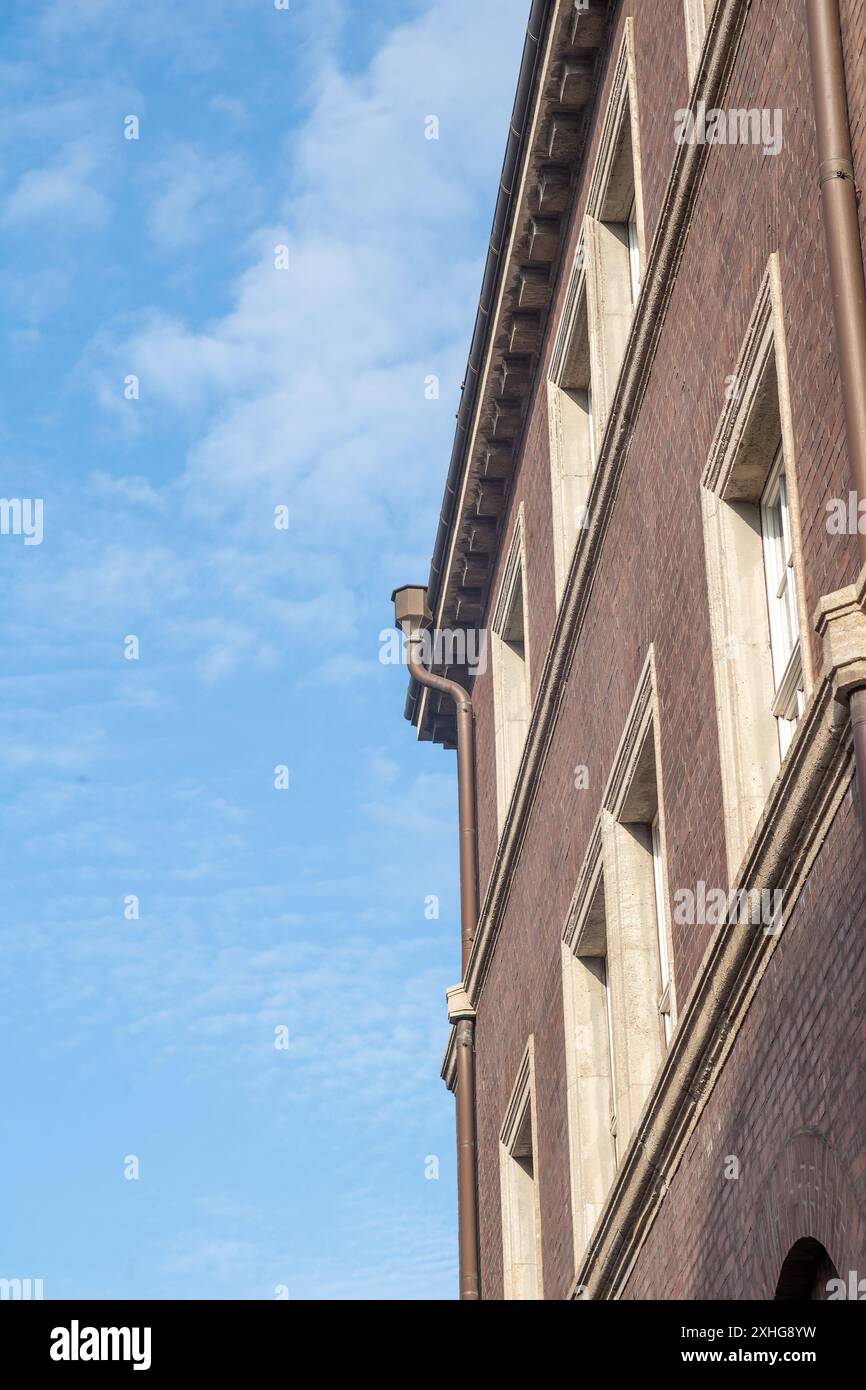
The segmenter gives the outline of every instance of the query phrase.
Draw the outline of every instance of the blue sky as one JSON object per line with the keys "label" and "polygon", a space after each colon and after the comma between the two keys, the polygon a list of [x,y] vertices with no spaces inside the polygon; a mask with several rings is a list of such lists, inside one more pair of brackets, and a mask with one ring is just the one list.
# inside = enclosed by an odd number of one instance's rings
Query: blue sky
{"label": "blue sky", "polygon": [[[453,1103],[437,1075],[447,1036],[443,991],[460,975],[453,756],[417,743],[402,718],[405,672],[377,660],[394,584],[426,579],[528,12],[527,0],[292,1],[287,13],[268,0],[208,0],[206,7],[159,0],[9,0],[0,19],[0,301],[3,341],[0,416],[3,497],[44,499],[43,543],[0,535],[3,915],[0,954],[3,1130],[0,1277],[44,1278],[46,1297],[269,1298],[284,1284],[293,1298],[452,1298],[456,1293]],[[126,116],[139,117],[139,140],[124,139]],[[274,788],[276,765],[289,768],[289,790]],[[428,115],[440,118],[439,140],[423,137]],[[275,246],[289,247],[289,270],[275,268]],[[440,399],[426,399],[425,378],[440,377]],[[424,1178],[428,1155],[440,1159],[439,1180]],[[424,916],[428,895],[440,898],[439,920]],[[123,915],[130,894],[140,899],[138,921]],[[138,1180],[123,1176],[128,1155],[139,1158]],[[279,506],[290,509],[288,531],[273,526]]]}

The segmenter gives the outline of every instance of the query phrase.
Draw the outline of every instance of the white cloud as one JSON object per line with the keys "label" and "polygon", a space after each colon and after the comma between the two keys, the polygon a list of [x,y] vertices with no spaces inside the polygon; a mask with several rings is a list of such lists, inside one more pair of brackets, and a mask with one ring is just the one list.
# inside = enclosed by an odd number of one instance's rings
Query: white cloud
{"label": "white cloud", "polygon": [[133,505],[143,505],[151,507],[163,506],[164,500],[153,487],[148,479],[138,476],[113,476],[97,469],[91,476],[90,482],[99,494],[110,497],[118,497]]}
{"label": "white cloud", "polygon": [[63,150],[52,163],[24,173],[0,207],[0,221],[8,228],[21,229],[34,224],[47,224],[53,221],[57,225],[92,229],[101,227],[108,219],[111,209],[108,197],[95,185],[96,161],[94,153],[81,143],[72,143]]}
{"label": "white cloud", "polygon": [[247,111],[244,102],[237,98],[227,96],[223,94],[217,94],[210,99],[208,104],[210,109],[228,116],[233,120],[239,123],[244,123],[247,119]]}
{"label": "white cloud", "polygon": [[[157,311],[121,347],[112,381],[123,362],[142,375],[143,391],[181,411],[211,402],[220,408],[190,450],[185,480],[186,501],[195,513],[213,521],[228,510],[242,516],[267,492],[291,505],[311,548],[333,545],[335,526],[349,549],[354,539],[390,532],[394,514],[409,515],[438,490],[447,455],[480,276],[481,253],[506,127],[490,136],[489,103],[507,111],[515,63],[515,23],[504,24],[501,0],[481,0],[470,8],[455,0],[436,0],[420,18],[393,31],[368,71],[349,75],[330,62],[317,82],[309,120],[284,145],[288,189],[278,218],[251,237],[252,263],[236,281],[230,312],[200,328]],[[470,84],[454,52],[486,52],[486,64]],[[424,401],[424,378],[433,372],[441,377],[441,401]],[[431,111],[441,114],[440,141],[424,139],[424,119]],[[435,485],[419,465],[438,439]],[[275,269],[273,248],[283,242],[290,248],[290,270]],[[481,232],[470,239],[464,234],[478,216]],[[524,8],[514,0],[510,21]]]}
{"label": "white cloud", "polygon": [[399,764],[383,750],[377,749],[370,755],[370,772],[375,784],[382,788],[392,786],[399,778],[401,769]]}
{"label": "white cloud", "polygon": [[161,251],[174,252],[199,244],[216,226],[224,238],[228,226],[240,220],[244,222],[254,215],[255,191],[241,159],[235,155],[210,156],[189,145],[180,145],[149,166],[145,181],[150,197],[147,225],[150,236]]}
{"label": "white cloud", "polygon": [[195,564],[166,544],[136,545],[109,539],[101,545],[95,536],[66,536],[66,563],[44,571],[18,571],[15,590],[22,612],[33,611],[59,619],[64,638],[77,641],[83,628],[110,632],[113,624],[119,644],[129,628],[124,624],[133,616],[139,619],[157,612],[171,611],[172,606],[188,598],[195,584]]}

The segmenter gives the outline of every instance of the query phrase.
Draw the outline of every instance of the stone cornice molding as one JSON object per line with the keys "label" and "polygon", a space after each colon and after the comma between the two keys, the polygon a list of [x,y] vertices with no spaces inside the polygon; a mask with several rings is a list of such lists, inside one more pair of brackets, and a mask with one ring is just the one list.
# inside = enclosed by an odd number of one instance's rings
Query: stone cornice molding
{"label": "stone cornice molding", "polygon": [[[525,139],[513,177],[512,211],[500,255],[501,273],[496,294],[486,312],[485,348],[471,364],[477,386],[471,411],[457,421],[462,465],[448,483],[437,543],[436,582],[429,595],[436,628],[481,624],[486,613],[512,478],[517,469],[574,204],[576,188],[582,173],[598,84],[617,0],[589,0],[586,7],[577,7],[572,0],[551,0],[544,33],[537,36],[539,46],[534,82],[525,117]],[[435,692],[411,686],[405,715],[417,724],[419,737],[450,741],[452,715]],[[453,671],[455,678],[465,682],[465,672]]]}

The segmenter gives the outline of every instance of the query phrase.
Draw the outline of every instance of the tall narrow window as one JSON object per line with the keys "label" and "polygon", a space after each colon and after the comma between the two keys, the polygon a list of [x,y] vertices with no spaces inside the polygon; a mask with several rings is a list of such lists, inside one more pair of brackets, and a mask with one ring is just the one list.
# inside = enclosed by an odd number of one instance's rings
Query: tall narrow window
{"label": "tall narrow window", "polygon": [[789,505],[782,453],[780,444],[761,501],[761,521],[764,565],[774,686],[773,713],[777,721],[780,753],[784,758],[804,707],[804,688]]}
{"label": "tall narrow window", "polygon": [[631,297],[633,306],[637,304],[641,283],[641,273],[640,250],[637,221],[636,203],[633,198],[629,213],[627,227]]}
{"label": "tall narrow window", "polygon": [[593,1230],[615,1174],[618,1149],[617,1139],[618,1113],[615,1049],[617,1003],[609,974],[604,880],[602,871],[600,834],[597,826],[576,890],[569,918],[564,929],[562,949],[566,1081],[575,1263],[579,1261]]}
{"label": "tall narrow window", "polygon": [[500,829],[504,822],[524,748],[530,715],[530,695],[523,571],[522,516],[518,521],[493,620],[493,658],[498,808]]}
{"label": "tall narrow window", "polygon": [[613,1003],[606,956],[600,958],[600,971],[604,986],[607,1034],[609,1089],[609,1127],[612,1140],[612,1149],[615,1163],[617,1159],[617,1119],[616,1078]]}
{"label": "tall narrow window", "polygon": [[808,629],[809,616],[804,603],[798,496],[779,257],[770,258],[731,379],[736,385],[721,414],[702,478],[702,510],[729,878],[733,884],[794,734],[813,680],[809,643],[800,638]]}
{"label": "tall narrow window", "polygon": [[627,17],[589,190],[582,233],[574,256],[565,303],[553,347],[548,378],[548,404],[554,532],[554,573],[556,598],[560,600],[579,534],[586,527],[588,499],[639,296],[643,261],[643,206],[640,173],[640,142],[634,57],[634,29],[632,17]]}
{"label": "tall narrow window", "polygon": [[669,930],[664,852],[662,780],[657,750],[657,699],[653,648],[650,649],[617,751],[562,933],[562,967],[567,1103],[575,1265],[579,1264],[673,1034],[676,1004]]}
{"label": "tall narrow window", "polygon": [[643,203],[641,181],[640,135],[635,74],[633,21],[629,17],[614,76],[587,199],[584,235],[586,249],[588,320],[595,413],[599,435],[603,431],[617,385],[640,292],[644,254]]}
{"label": "tall narrow window", "polygon": [[583,248],[579,247],[575,258],[566,305],[556,338],[548,379],[548,401],[553,519],[555,586],[557,597],[561,594],[578,535],[585,522],[585,506],[597,457],[597,437],[593,386],[591,376]]}
{"label": "tall narrow window", "polygon": [[530,1301],[542,1298],[540,1259],[540,1231],[536,1148],[534,1132],[534,1098],[533,1043],[531,1038],[514,1087],[500,1138],[500,1173],[503,1233],[504,1296],[506,1300]]}
{"label": "tall narrow window", "polygon": [[590,262],[590,338],[599,367],[597,374],[605,383],[605,401],[608,408],[616,386],[640,289],[641,261],[631,123],[628,103],[626,102],[609,180],[597,210],[597,217],[588,224],[587,234]]}
{"label": "tall narrow window", "polygon": [[671,1038],[676,1018],[663,857],[663,823],[661,781],[656,745],[654,670],[650,653],[605,791],[601,824],[606,930],[606,966],[613,1008],[613,1044],[615,1051],[616,1133],[618,1155],[624,1152]]}

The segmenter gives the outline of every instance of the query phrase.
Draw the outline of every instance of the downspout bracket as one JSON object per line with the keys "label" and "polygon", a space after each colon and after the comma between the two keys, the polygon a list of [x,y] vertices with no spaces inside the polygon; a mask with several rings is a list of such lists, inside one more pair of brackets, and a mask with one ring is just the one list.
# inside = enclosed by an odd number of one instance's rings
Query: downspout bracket
{"label": "downspout bracket", "polygon": [[864,565],[857,580],[853,583],[822,597],[819,601],[815,615],[815,628],[823,642],[824,674],[832,684],[836,700],[846,704],[854,690],[866,688],[866,565]]}
{"label": "downspout bracket", "polygon": [[446,997],[449,1023],[453,1024],[465,1020],[475,1020],[476,1012],[463,985],[459,984],[446,989]]}

